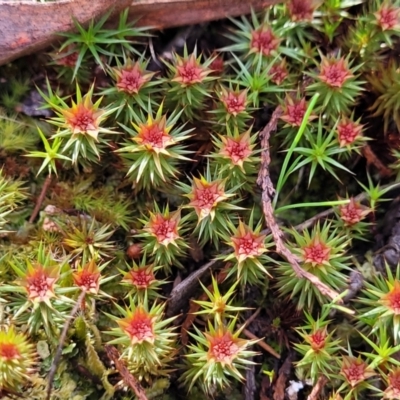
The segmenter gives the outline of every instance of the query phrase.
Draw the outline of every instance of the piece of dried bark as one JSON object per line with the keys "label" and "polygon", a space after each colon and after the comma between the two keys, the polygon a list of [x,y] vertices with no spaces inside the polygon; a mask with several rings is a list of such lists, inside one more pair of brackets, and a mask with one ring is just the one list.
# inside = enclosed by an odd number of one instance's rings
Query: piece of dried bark
{"label": "piece of dried bark", "polygon": [[258,10],[270,5],[282,2],[282,0],[175,0],[79,0],[65,0],[43,3],[28,1],[20,1],[0,0],[0,27],[0,65],[4,64],[22,56],[36,52],[45,48],[58,39],[57,32],[66,32],[74,29],[72,16],[81,24],[86,25],[90,20],[101,16],[113,9],[115,14],[129,6],[129,18],[137,20],[139,26],[150,26],[160,29],[198,23],[249,13],[251,9]]}
{"label": "piece of dried bark", "polygon": [[117,349],[113,346],[109,345],[105,345],[106,354],[111,361],[113,361],[125,384],[131,388],[135,394],[138,400],[148,400],[145,391],[138,380],[130,373],[124,362],[120,359],[120,355]]}

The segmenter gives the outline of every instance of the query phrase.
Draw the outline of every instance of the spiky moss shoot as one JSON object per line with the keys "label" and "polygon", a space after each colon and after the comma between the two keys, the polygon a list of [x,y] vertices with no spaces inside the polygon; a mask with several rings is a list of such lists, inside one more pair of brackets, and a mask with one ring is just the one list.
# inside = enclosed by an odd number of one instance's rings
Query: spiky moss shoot
{"label": "spiky moss shoot", "polygon": [[215,151],[208,156],[212,159],[212,169],[219,170],[219,176],[225,180],[227,188],[239,187],[244,192],[253,190],[258,170],[258,166],[260,162],[260,157],[256,154],[260,152],[255,149],[257,137],[257,133],[251,134],[251,128],[245,131],[240,131],[236,126],[232,130],[227,126],[226,135],[213,136],[213,143],[215,147]]}
{"label": "spiky moss shoot", "polygon": [[248,309],[247,307],[241,307],[233,306],[231,296],[232,298],[239,281],[237,281],[230,286],[228,291],[222,296],[218,286],[217,279],[212,275],[212,291],[208,290],[200,281],[200,284],[203,290],[208,297],[209,301],[197,300],[193,300],[194,303],[198,304],[202,309],[194,314],[204,315],[210,319],[214,319],[217,325],[221,325],[226,318],[234,318],[233,314]]}
{"label": "spiky moss shoot", "polygon": [[170,274],[172,265],[184,268],[179,259],[185,256],[186,251],[189,247],[180,234],[185,231],[184,222],[181,218],[181,210],[179,209],[170,213],[168,205],[161,211],[156,203],[154,205],[154,213],[150,212],[148,218],[141,219],[143,226],[142,232],[135,237],[143,239],[143,250],[145,254],[154,257],[154,263],[164,267],[166,273]]}
{"label": "spiky moss shoot", "polygon": [[86,218],[79,217],[79,223],[75,225],[72,221],[69,221],[64,230],[66,233],[63,241],[63,245],[67,251],[76,256],[83,256],[86,260],[91,259],[95,259],[100,257],[109,259],[113,257],[116,248],[114,242],[109,240],[115,231],[111,229],[111,226],[107,224],[100,224],[94,219],[89,223]]}
{"label": "spiky moss shoot", "polygon": [[159,292],[160,286],[167,282],[156,278],[155,273],[164,267],[160,266],[155,266],[152,264],[146,264],[146,257],[144,256],[138,266],[134,261],[131,269],[128,264],[126,265],[130,268],[127,272],[119,270],[123,274],[123,278],[120,284],[129,289],[129,290],[125,298],[132,297],[134,303],[143,302],[146,296],[150,300],[162,297]]}
{"label": "spiky moss shoot", "polygon": [[309,21],[310,23],[313,19],[314,11],[323,3],[319,0],[289,0],[286,4],[287,11],[292,22]]}
{"label": "spiky moss shoot", "polygon": [[337,139],[339,143],[340,147],[347,147],[347,149],[351,150],[356,148],[356,145],[359,145],[365,143],[366,138],[362,136],[363,129],[364,125],[360,124],[360,119],[356,121],[346,117],[342,117],[336,127],[337,133]]}
{"label": "spiky moss shoot", "polygon": [[[278,135],[282,138],[282,142],[281,147],[284,148],[292,143],[295,138],[300,127],[309,105],[305,98],[301,93],[297,92],[296,95],[290,95],[286,94],[285,99],[280,101],[282,112],[282,114],[279,119],[285,123],[279,131]],[[308,118],[309,123],[318,117],[312,113]]]}
{"label": "spiky moss shoot", "polygon": [[400,399],[400,367],[394,367],[388,374],[386,378],[387,386],[383,393],[383,398],[386,399]]}
{"label": "spiky moss shoot", "polygon": [[207,331],[203,333],[195,326],[195,333],[188,332],[193,339],[197,342],[188,346],[187,363],[187,369],[181,377],[187,386],[189,391],[193,388],[196,381],[205,393],[209,393],[218,388],[223,388],[230,385],[230,377],[240,381],[245,379],[239,370],[255,363],[250,359],[258,353],[247,348],[257,342],[256,340],[247,340],[238,338],[242,329],[238,329],[235,333],[236,317],[227,326],[215,324],[214,326],[209,320]]}
{"label": "spiky moss shoot", "polygon": [[[84,258],[82,261],[73,272],[72,275],[74,285],[86,293],[86,297],[91,297],[97,299],[101,297],[106,298],[113,298],[109,294],[102,290],[101,290],[100,286],[114,279],[116,275],[106,277],[102,275],[102,271],[109,265],[109,261],[100,265],[97,264],[95,258],[91,258],[87,263]],[[81,308],[84,309],[85,307],[85,297]]]}
{"label": "spiky moss shoot", "polygon": [[298,47],[296,50],[288,45],[290,41],[285,41],[287,34],[287,28],[279,26],[271,21],[271,13],[267,10],[259,15],[252,9],[250,18],[243,16],[239,19],[230,19],[234,26],[233,32],[226,35],[234,44],[222,48],[222,51],[237,53],[242,60],[246,60],[249,67],[254,66],[260,59],[269,61],[280,56],[285,56],[295,59],[300,60],[299,56],[301,52]]}
{"label": "spiky moss shoot", "polygon": [[181,182],[177,183],[178,188],[183,191],[183,196],[188,197],[191,201],[182,208],[191,210],[186,216],[188,221],[198,220],[193,233],[198,236],[201,247],[211,240],[216,247],[219,248],[219,238],[223,236],[224,232],[227,232],[227,222],[230,218],[229,211],[234,210],[239,210],[242,208],[226,201],[235,195],[235,188],[225,191],[225,180],[211,178],[210,168],[207,168],[206,177],[202,176],[199,178],[193,178],[191,186]]}
{"label": "spiky moss shoot", "polygon": [[[331,229],[331,224],[326,222],[322,226],[318,223],[310,233],[307,229],[301,234],[293,229],[289,230],[295,241],[288,245],[292,253],[299,257],[301,261],[302,268],[318,277],[324,283],[336,290],[341,290],[346,286],[347,278],[343,271],[350,269],[346,262],[348,261],[349,257],[345,255],[346,249],[351,239],[336,229]],[[298,278],[290,264],[282,261],[276,269],[277,286],[281,295],[288,295],[292,298],[298,295],[297,304],[297,308],[300,309],[307,307],[310,311],[313,307],[316,300],[321,305],[326,303],[326,299],[317,288],[304,278]]]}
{"label": "spiky moss shoot", "polygon": [[332,120],[336,120],[339,115],[343,113],[349,113],[350,106],[354,106],[356,100],[363,89],[363,85],[365,82],[360,80],[355,76],[355,72],[362,66],[358,65],[352,68],[350,66],[349,57],[326,57],[321,54],[321,61],[319,67],[319,73],[306,73],[316,81],[307,87],[307,91],[311,93],[319,93],[319,98],[318,102],[323,108]]}
{"label": "spiky moss shoot", "polygon": [[396,271],[394,276],[389,266],[386,266],[386,277],[379,274],[375,274],[371,282],[365,281],[363,290],[357,301],[363,306],[359,311],[359,317],[360,325],[366,326],[371,329],[371,333],[375,332],[381,324],[385,324],[387,330],[391,329],[393,333],[394,342],[399,344],[400,334],[400,266],[397,266]]}
{"label": "spiky moss shoot", "polygon": [[271,67],[269,71],[269,75],[271,76],[271,81],[275,84],[279,86],[280,85],[289,77],[289,72],[287,68],[287,63],[285,58],[282,58],[279,62],[275,62]]}
{"label": "spiky moss shoot", "polygon": [[367,77],[372,92],[376,94],[377,98],[369,110],[373,111],[372,117],[383,116],[384,124],[384,133],[387,133],[391,122],[394,121],[398,130],[400,127],[400,98],[399,94],[400,90],[400,76],[399,63],[393,59],[389,59],[389,61],[384,63],[380,63]]}
{"label": "spiky moss shoot", "polygon": [[145,56],[143,54],[136,62],[127,57],[122,65],[117,58],[117,67],[109,69],[114,82],[114,85],[101,91],[101,95],[107,96],[107,101],[117,106],[115,117],[125,124],[134,118],[133,110],[138,107],[146,111],[149,97],[153,105],[154,99],[157,95],[158,89],[155,87],[161,83],[157,80],[151,80],[156,73],[147,71],[149,60],[145,60]]}
{"label": "spiky moss shoot", "polygon": [[183,126],[175,127],[183,111],[173,111],[169,116],[163,115],[163,104],[160,105],[154,118],[151,104],[149,104],[147,110],[148,114],[147,119],[141,110],[139,115],[134,112],[132,124],[135,130],[129,128],[124,126],[125,130],[131,135],[131,141],[124,143],[116,152],[122,155],[128,169],[127,175],[133,182],[136,190],[144,189],[149,191],[161,187],[167,183],[173,178],[177,178],[179,172],[178,161],[191,161],[185,155],[191,154],[180,143],[190,137],[189,133],[191,129],[187,130],[183,130]]}
{"label": "spiky moss shoot", "polygon": [[171,63],[163,60],[169,70],[169,78],[162,80],[168,88],[166,99],[166,103],[169,109],[174,109],[178,108],[183,110],[182,117],[190,121],[199,117],[200,111],[204,108],[206,99],[210,97],[211,82],[217,78],[211,75],[212,71],[210,66],[215,57],[207,59],[204,63],[201,62],[202,55],[197,56],[197,48],[194,49],[193,53],[189,55],[185,44],[183,57],[173,52]]}
{"label": "spiky moss shoot", "polygon": [[121,357],[127,362],[130,372],[141,380],[144,379],[149,381],[156,376],[164,375],[171,370],[169,365],[173,359],[176,351],[174,346],[175,338],[177,334],[173,332],[175,328],[169,326],[175,317],[164,319],[164,312],[165,304],[154,302],[150,309],[149,307],[146,295],[143,302],[137,303],[131,298],[129,300],[129,307],[125,308],[115,304],[116,308],[123,317],[122,318],[109,314],[106,315],[119,325],[106,333],[112,336],[116,336],[108,343],[119,345],[121,349]]}
{"label": "spiky moss shoot", "polygon": [[339,371],[337,364],[332,363],[332,359],[339,356],[341,349],[341,340],[333,338],[334,330],[328,330],[330,320],[325,319],[329,312],[328,306],[324,308],[321,315],[315,320],[310,313],[305,312],[307,324],[296,329],[297,332],[304,342],[295,344],[296,351],[302,355],[302,359],[296,363],[296,368],[302,369],[306,374],[315,383],[321,374],[323,374],[328,377]]}
{"label": "spiky moss shoot", "polygon": [[230,82],[229,88],[221,85],[220,87],[215,90],[218,100],[215,105],[213,110],[209,111],[212,122],[215,122],[215,130],[218,131],[225,126],[233,130],[234,126],[244,130],[248,121],[252,119],[250,112],[252,110],[248,105],[247,89],[240,90],[237,84],[235,90]]}
{"label": "spiky moss shoot", "polygon": [[340,365],[341,368],[338,377],[344,381],[337,391],[340,393],[345,393],[344,400],[357,399],[361,392],[367,390],[378,391],[375,385],[374,385],[367,380],[376,375],[373,369],[360,357],[354,357],[351,353],[347,356],[343,356]]}
{"label": "spiky moss shoot", "polygon": [[14,327],[11,326],[4,329],[0,330],[0,392],[5,389],[14,392],[20,392],[23,385],[29,382],[30,377],[33,373],[36,362],[36,356],[33,344],[30,344],[24,334],[16,332]]}
{"label": "spiky moss shoot", "polygon": [[232,277],[239,282],[242,287],[247,284],[263,284],[271,275],[265,266],[274,264],[274,260],[265,254],[268,251],[266,243],[266,235],[260,233],[262,226],[262,220],[253,229],[253,211],[250,216],[248,227],[241,219],[237,227],[229,221],[227,222],[230,234],[224,237],[224,241],[233,248],[233,252],[225,256],[218,257],[225,261],[233,263],[228,273],[227,277]]}
{"label": "spiky moss shoot", "polygon": [[94,105],[92,102],[94,83],[90,88],[87,94],[82,97],[81,91],[78,83],[76,86],[76,102],[72,100],[72,105],[70,108],[61,97],[55,94],[51,98],[43,94],[42,95],[49,105],[55,112],[57,116],[49,119],[48,122],[58,127],[58,132],[51,137],[55,138],[68,139],[62,149],[62,153],[71,158],[74,165],[79,163],[84,166],[89,162],[98,162],[102,151],[105,146],[109,145],[109,140],[102,134],[115,134],[115,132],[102,126],[105,119],[116,110],[109,108],[99,109],[102,99],[101,97]]}
{"label": "spiky moss shoot", "polygon": [[353,197],[350,198],[348,203],[338,207],[337,211],[335,212],[337,219],[333,222],[333,226],[337,228],[350,237],[352,241],[355,240],[360,240],[367,241],[371,229],[372,223],[364,221],[365,217],[373,211],[370,207],[363,205]]}
{"label": "spiky moss shoot", "polygon": [[382,31],[391,30],[400,30],[400,7],[390,3],[389,1],[384,1],[377,12],[374,15],[376,19],[376,23]]}
{"label": "spiky moss shoot", "polygon": [[2,169],[0,169],[0,234],[8,231],[3,229],[7,223],[7,216],[19,206],[27,197],[27,190],[23,187],[24,183],[21,181],[16,180],[12,180],[6,177]]}
{"label": "spiky moss shoot", "polygon": [[8,301],[13,320],[18,326],[25,325],[29,334],[37,335],[40,331],[45,333],[48,339],[52,344],[57,345],[59,338],[59,330],[67,317],[68,313],[75,303],[70,297],[65,296],[66,293],[76,292],[76,288],[70,287],[61,287],[67,282],[66,278],[70,275],[71,270],[68,264],[68,258],[55,260],[50,250],[44,247],[43,243],[39,243],[36,256],[33,260],[28,259],[25,255],[17,256],[7,262],[17,279],[13,283],[0,285],[0,292]]}

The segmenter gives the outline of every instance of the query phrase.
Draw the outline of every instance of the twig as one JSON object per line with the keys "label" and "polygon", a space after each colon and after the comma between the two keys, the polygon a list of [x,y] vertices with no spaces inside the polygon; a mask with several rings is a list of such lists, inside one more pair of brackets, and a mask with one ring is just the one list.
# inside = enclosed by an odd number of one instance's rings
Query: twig
{"label": "twig", "polygon": [[[255,364],[251,364],[247,366],[246,371],[246,377],[244,389],[244,395],[245,399],[243,400],[254,400],[255,398],[256,389],[255,370]],[[253,358],[250,358],[249,361],[253,361]]]}
{"label": "twig", "polygon": [[[166,317],[176,315],[182,307],[185,300],[192,294],[195,289],[199,284],[200,279],[210,268],[215,267],[222,261],[217,259],[212,259],[190,275],[186,278],[173,289],[168,299]],[[224,252],[227,254],[231,251],[227,250],[229,251]]]}
{"label": "twig", "polygon": [[47,391],[46,400],[50,400],[51,393],[52,389],[53,380],[62,354],[62,350],[63,346],[69,327],[83,300],[86,294],[86,290],[84,288],[80,294],[73,308],[64,325],[64,327],[60,337],[59,342],[53,362],[49,372],[48,381],[48,386]]}
{"label": "twig", "polygon": [[243,333],[249,338],[255,340],[257,340],[256,344],[258,345],[275,357],[279,359],[280,359],[280,354],[275,351],[274,349],[261,339],[248,330],[244,328]]}
{"label": "twig", "polygon": [[289,378],[292,368],[292,364],[293,356],[292,352],[289,352],[289,354],[282,365],[279,370],[278,377],[275,383],[274,388],[273,399],[276,400],[284,400],[285,398],[285,391],[287,379]]}
{"label": "twig", "polygon": [[123,380],[134,392],[138,400],[148,400],[145,391],[139,382],[129,371],[125,365],[121,359],[120,361],[120,355],[117,349],[113,346],[109,345],[105,345],[105,350],[110,360],[113,361]]}
{"label": "twig", "polygon": [[316,384],[313,388],[311,392],[307,398],[307,400],[317,400],[321,392],[328,380],[325,376],[321,375],[318,379]]}
{"label": "twig", "polygon": [[[269,173],[270,156],[269,149],[269,140],[271,132],[277,130],[277,122],[283,110],[278,106],[273,113],[271,119],[264,129],[260,132],[262,152],[261,155],[261,166],[257,181],[262,190],[262,203],[265,219],[274,239],[276,247],[276,252],[285,258],[291,265],[297,277],[307,279],[324,295],[333,299],[337,298],[339,294],[323,283],[314,275],[302,269],[297,258],[285,245],[283,238],[284,235],[277,223],[274,216],[271,200],[274,196],[275,192]],[[337,302],[343,302],[341,299]]]}
{"label": "twig", "polygon": [[49,174],[46,178],[43,185],[41,192],[36,202],[35,208],[34,209],[29,220],[29,223],[33,223],[37,216],[40,210],[42,204],[46,195],[48,189],[50,185],[52,180],[52,176]]}
{"label": "twig", "polygon": [[247,326],[252,323],[254,319],[258,316],[261,311],[261,307],[259,307],[245,322],[242,326],[243,327]]}

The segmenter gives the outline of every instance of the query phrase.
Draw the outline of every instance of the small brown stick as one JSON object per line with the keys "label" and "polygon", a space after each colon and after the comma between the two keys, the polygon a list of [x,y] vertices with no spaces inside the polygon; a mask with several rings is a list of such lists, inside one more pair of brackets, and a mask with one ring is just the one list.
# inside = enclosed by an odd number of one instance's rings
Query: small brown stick
{"label": "small brown stick", "polygon": [[117,349],[113,346],[109,345],[105,345],[105,349],[106,353],[110,360],[114,362],[116,368],[119,372],[124,381],[134,392],[138,400],[148,400],[145,391],[139,382],[129,371],[122,360],[120,360],[120,355]]}
{"label": "small brown stick", "polygon": [[328,380],[325,376],[321,375],[318,379],[316,384],[313,388],[311,392],[307,398],[307,400],[317,400],[321,392]]}
{"label": "small brown stick", "polygon": [[371,164],[375,166],[378,170],[380,174],[382,177],[386,177],[392,175],[392,170],[386,167],[378,157],[377,157],[368,144],[365,144],[362,148],[362,153],[366,160],[367,160],[367,164]]}
{"label": "small brown stick", "polygon": [[278,377],[274,385],[274,387],[273,400],[284,400],[285,398],[285,393],[286,383],[290,375],[292,368],[292,362],[293,356],[291,351],[280,368],[278,373]]}
{"label": "small brown stick", "polygon": [[242,326],[243,328],[243,326],[247,326],[258,316],[261,311],[261,307],[260,307],[250,316],[252,317],[248,318]]}
{"label": "small brown stick", "polygon": [[33,223],[37,216],[40,210],[42,204],[46,195],[48,189],[50,185],[52,180],[52,176],[49,174],[46,178],[43,185],[41,192],[36,202],[35,208],[34,209],[29,220],[29,223]]}
{"label": "small brown stick", "polygon": [[280,354],[278,353],[270,346],[247,329],[244,329],[243,332],[248,338],[253,340],[257,340],[256,344],[263,348],[265,350],[272,355],[277,358],[280,359]]}
{"label": "small brown stick", "polygon": [[[263,210],[267,224],[270,229],[276,245],[276,252],[285,258],[291,265],[297,277],[307,279],[324,295],[334,299],[340,295],[328,286],[320,281],[316,276],[302,269],[297,258],[286,246],[283,239],[284,235],[275,219],[271,200],[274,196],[275,192],[269,173],[270,156],[269,149],[269,142],[270,134],[277,129],[277,122],[283,111],[279,105],[273,113],[270,121],[260,133],[262,150],[261,157],[261,165],[257,181],[262,190],[262,202]],[[344,303],[341,299],[337,302]]]}
{"label": "small brown stick", "polygon": [[63,330],[60,337],[59,342],[53,362],[49,372],[48,381],[48,386],[47,391],[46,400],[50,400],[50,399],[54,377],[62,354],[62,350],[63,346],[69,327],[83,300],[86,294],[86,290],[84,288],[80,294],[73,308],[64,325]]}

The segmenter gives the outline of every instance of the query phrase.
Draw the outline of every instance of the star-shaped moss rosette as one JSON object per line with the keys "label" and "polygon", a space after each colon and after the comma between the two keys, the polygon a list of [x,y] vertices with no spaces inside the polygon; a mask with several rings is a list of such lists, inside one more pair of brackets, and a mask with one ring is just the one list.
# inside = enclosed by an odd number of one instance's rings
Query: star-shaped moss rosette
{"label": "star-shaped moss rosette", "polygon": [[264,59],[271,60],[278,55],[285,56],[299,60],[300,53],[299,49],[292,48],[285,43],[285,37],[288,35],[283,26],[278,27],[270,22],[270,16],[268,12],[257,14],[252,10],[250,19],[244,16],[240,19],[231,19],[234,26],[231,33],[225,35],[234,43],[220,50],[230,52],[234,52],[238,53],[242,60],[247,59],[250,65],[256,64],[260,58]]}
{"label": "star-shaped moss rosette", "polygon": [[230,285],[228,291],[223,295],[221,294],[217,280],[213,275],[212,278],[212,288],[210,292],[200,281],[200,284],[203,290],[208,297],[208,300],[193,300],[193,302],[199,305],[202,309],[193,314],[200,315],[205,315],[209,319],[214,320],[217,325],[221,325],[226,318],[235,318],[238,312],[243,311],[248,309],[248,307],[239,307],[231,304],[233,299],[234,293],[239,283],[239,280]]}
{"label": "star-shaped moss rosette", "polygon": [[361,328],[367,326],[371,333],[375,333],[378,329],[380,324],[384,324],[387,330],[392,330],[393,338],[395,344],[400,343],[400,266],[396,266],[395,275],[387,264],[386,266],[386,276],[379,274],[375,274],[370,281],[364,281],[364,288],[356,302],[362,305],[359,309],[359,324]]}
{"label": "star-shaped moss rosette", "polygon": [[115,231],[111,227],[109,224],[101,224],[93,218],[90,222],[85,218],[80,217],[77,224],[70,220],[64,224],[60,224],[65,235],[62,241],[63,247],[71,254],[75,256],[83,256],[86,260],[99,258],[108,259],[112,258],[116,249],[114,242],[109,240]]}
{"label": "star-shaped moss rosette", "polygon": [[234,263],[229,269],[227,277],[232,276],[234,280],[240,281],[241,286],[248,284],[264,284],[267,279],[272,277],[266,266],[275,264],[273,259],[265,254],[268,252],[268,247],[274,244],[266,244],[266,235],[260,233],[263,225],[261,220],[254,229],[253,212],[252,212],[249,219],[249,225],[244,224],[240,219],[237,227],[228,221],[230,231],[229,235],[224,237],[224,241],[233,248],[233,252],[225,256],[220,256],[224,261]]}
{"label": "star-shaped moss rosette", "polygon": [[350,197],[348,203],[338,207],[338,209],[335,213],[336,215],[336,221],[333,222],[333,226],[344,232],[352,240],[368,240],[369,234],[371,229],[372,223],[364,220],[373,210],[369,207],[363,205],[353,197]]}
{"label": "star-shaped moss rosette", "polygon": [[342,114],[349,114],[350,107],[354,105],[363,88],[365,82],[361,80],[356,76],[356,72],[361,66],[360,64],[352,67],[348,57],[338,56],[332,56],[326,57],[321,54],[321,61],[318,66],[318,73],[310,72],[306,72],[310,77],[314,79],[314,83],[307,87],[307,92],[312,94],[319,93],[318,103],[332,120],[336,121],[337,117]]}
{"label": "star-shaped moss rosette", "polygon": [[116,275],[105,277],[107,276],[102,275],[102,271],[110,264],[110,261],[103,263],[98,264],[95,260],[99,257],[94,257],[87,262],[84,258],[72,272],[72,276],[74,285],[80,289],[86,291],[86,297],[91,298],[97,299],[104,298],[113,298],[103,290],[101,290],[100,286],[114,279]]}
{"label": "star-shaped moss rosette", "polygon": [[67,139],[62,149],[62,153],[71,158],[73,164],[80,164],[85,165],[89,162],[98,162],[103,149],[108,145],[110,141],[104,134],[115,134],[115,132],[101,125],[117,108],[99,108],[103,98],[99,98],[94,105],[92,101],[94,83],[90,88],[87,94],[82,96],[80,87],[77,83],[76,88],[76,101],[72,101],[71,108],[62,98],[55,94],[50,97],[43,94],[42,95],[48,104],[55,112],[57,116],[49,119],[48,122],[58,127],[58,131],[51,138]]}
{"label": "star-shaped moss rosette", "polygon": [[392,367],[391,371],[386,375],[385,379],[386,383],[386,387],[383,393],[383,399],[399,399],[400,397],[400,367],[396,366],[397,367]]}
{"label": "star-shaped moss rosette", "polygon": [[[319,222],[311,231],[305,230],[300,233],[291,228],[288,232],[292,235],[294,241],[288,245],[291,251],[301,262],[301,267],[319,278],[321,282],[336,290],[342,290],[346,287],[348,278],[344,271],[350,270],[349,263],[349,256],[346,256],[346,251],[351,239],[338,229],[332,229],[330,223],[325,222],[322,227]],[[281,295],[288,295],[292,298],[297,297],[297,308],[300,309],[306,307],[311,311],[316,301],[322,305],[326,303],[328,299],[322,295],[320,291],[308,280],[304,278],[298,278],[290,264],[286,262],[280,262],[275,269],[274,277],[276,277],[277,282],[277,286]]]}
{"label": "star-shaped moss rosette", "polygon": [[71,309],[75,305],[74,300],[66,296],[77,289],[68,285],[70,272],[67,258],[57,261],[53,259],[50,249],[46,249],[41,242],[37,251],[36,258],[32,260],[22,257],[16,257],[8,263],[16,278],[14,283],[0,285],[0,293],[4,293],[3,297],[9,304],[15,323],[19,325],[26,325],[30,334],[37,334],[43,329],[49,341],[57,346],[61,328]]}
{"label": "star-shaped moss rosette", "polygon": [[291,0],[286,3],[286,8],[289,15],[291,21],[296,22],[304,22],[302,21],[313,22],[314,13],[319,6],[323,3],[321,0]]}
{"label": "star-shaped moss rosette", "polygon": [[240,130],[235,126],[232,131],[227,125],[225,135],[213,135],[213,143],[216,150],[208,156],[213,160],[211,163],[211,168],[219,171],[219,176],[226,181],[226,188],[240,187],[241,191],[245,192],[253,190],[256,180],[258,172],[258,167],[260,162],[260,158],[257,154],[261,151],[255,149],[258,133],[251,134],[252,127],[245,131]]}
{"label": "star-shaped moss rosette", "polygon": [[[197,235],[201,246],[211,240],[217,249],[219,245],[219,238],[223,236],[227,231],[227,221],[235,217],[230,215],[230,211],[236,211],[243,208],[234,205],[235,201],[231,198],[235,196],[237,188],[225,190],[225,180],[217,179],[212,179],[209,167],[205,177],[201,175],[200,178],[193,178],[190,185],[178,181],[177,186],[183,193],[183,196],[188,197],[191,201],[182,208],[191,210],[186,217],[188,221],[198,220],[193,233]],[[231,199],[229,203],[226,200]]]}
{"label": "star-shaped moss rosette", "polygon": [[129,370],[133,375],[151,379],[158,375],[162,375],[171,370],[170,364],[176,352],[175,345],[176,333],[174,333],[175,328],[171,324],[175,317],[164,319],[164,312],[165,304],[155,302],[149,308],[147,297],[141,302],[137,303],[130,297],[128,307],[122,307],[117,304],[115,306],[122,318],[112,314],[106,314],[111,320],[116,322],[118,326],[107,332],[107,334],[116,338],[107,343],[121,346],[121,358],[127,362]]}
{"label": "star-shaped moss rosette", "polygon": [[375,377],[376,373],[371,366],[366,363],[360,356],[356,357],[352,355],[351,350],[350,351],[349,355],[345,355],[341,357],[340,370],[338,376],[343,382],[337,391],[344,394],[344,400],[348,400],[356,398],[362,393],[368,390],[375,392],[379,391],[373,383],[370,378]]}
{"label": "star-shaped moss rosette", "polygon": [[247,89],[240,89],[237,84],[235,88],[230,81],[229,83],[229,87],[222,85],[215,90],[218,99],[215,103],[214,110],[209,111],[212,122],[216,122],[215,130],[219,130],[225,125],[232,130],[236,127],[240,128],[243,131],[248,121],[252,119],[250,112],[254,110],[249,107],[248,100]]}
{"label": "star-shaped moss rosette", "polygon": [[162,285],[167,282],[156,278],[156,272],[163,268],[162,266],[156,266],[153,264],[147,264],[145,255],[143,256],[138,266],[133,260],[132,266],[126,263],[127,271],[119,270],[123,276],[123,280],[119,284],[129,290],[125,298],[131,298],[136,303],[143,302],[145,298],[151,300],[164,297],[160,295],[159,290]]}
{"label": "star-shaped moss rosette", "polygon": [[400,31],[400,8],[397,4],[393,4],[389,1],[383,1],[378,10],[374,13],[375,21],[378,27],[383,31]]}
{"label": "star-shaped moss rosette", "polygon": [[143,225],[143,229],[136,237],[142,239],[143,247],[143,251],[153,259],[155,264],[162,266],[167,274],[171,274],[171,266],[183,267],[180,261],[184,256],[189,246],[181,236],[185,229],[181,217],[181,210],[179,209],[170,213],[168,204],[162,211],[155,202],[154,207],[154,212],[149,212],[149,216],[139,220]]}
{"label": "star-shaped moss rosette", "polygon": [[29,343],[25,335],[16,331],[15,326],[4,326],[0,331],[0,366],[1,370],[0,379],[0,393],[5,394],[3,391],[8,391],[20,393],[22,389],[22,387],[29,383],[33,376],[37,358],[33,344]]}
{"label": "star-shaped moss rosette", "polygon": [[248,348],[258,341],[256,340],[239,339],[242,329],[235,331],[237,319],[233,318],[228,325],[222,325],[214,324],[209,321],[207,331],[203,333],[195,326],[195,333],[189,332],[195,343],[189,345],[187,355],[187,369],[184,373],[181,378],[185,383],[190,391],[197,382],[203,391],[207,394],[214,390],[216,386],[222,389],[231,384],[229,378],[233,378],[239,381],[244,381],[244,378],[240,370],[255,363],[251,360],[257,353]]}
{"label": "star-shaped moss rosette", "polygon": [[182,112],[172,112],[169,116],[163,115],[163,104],[160,105],[155,116],[149,103],[146,117],[141,109],[139,115],[133,112],[134,117],[132,123],[134,130],[124,126],[125,130],[129,133],[131,137],[129,142],[124,142],[116,152],[122,156],[128,169],[127,175],[134,183],[134,187],[138,190],[142,189],[153,190],[164,185],[172,179],[177,177],[179,173],[178,161],[191,161],[186,156],[191,153],[180,142],[187,140],[192,129],[184,130],[184,126],[176,126],[181,116]]}
{"label": "star-shaped moss rosette", "polygon": [[330,309],[327,305],[326,307],[323,307],[321,315],[314,319],[312,315],[306,312],[304,313],[307,324],[295,329],[302,339],[302,343],[295,343],[295,349],[302,357],[296,364],[296,368],[300,368],[310,376],[314,384],[322,374],[328,378],[339,372],[339,366],[331,360],[340,356],[342,349],[340,339],[335,338],[334,333],[334,329],[330,329],[329,325],[331,321],[327,319]]}
{"label": "star-shaped moss rosette", "polygon": [[138,106],[143,110],[147,110],[149,98],[154,105],[156,94],[159,90],[155,87],[161,82],[152,79],[155,73],[147,71],[149,60],[146,60],[143,54],[136,62],[127,57],[122,65],[117,58],[117,67],[110,68],[110,73],[113,79],[113,86],[107,88],[101,91],[101,95],[106,96],[108,102],[117,106],[115,117],[126,125],[130,120],[134,118],[132,111]]}
{"label": "star-shaped moss rosette", "polygon": [[364,131],[365,125],[360,123],[361,118],[355,120],[353,111],[350,117],[342,115],[338,122],[335,126],[335,130],[337,141],[339,144],[340,148],[344,148],[348,151],[342,153],[344,158],[346,159],[350,157],[352,152],[357,152],[355,153],[361,154],[361,150],[367,143],[367,141],[372,140],[368,137],[364,136]]}
{"label": "star-shaped moss rosette", "polygon": [[204,108],[206,100],[211,97],[211,84],[217,77],[213,76],[210,67],[215,57],[209,58],[202,63],[202,55],[197,56],[197,48],[194,49],[193,53],[189,55],[186,45],[182,57],[175,53],[172,54],[172,59],[170,62],[164,61],[169,71],[167,78],[161,80],[167,88],[166,104],[169,109],[183,109],[182,117],[190,121],[200,118],[199,111]]}
{"label": "star-shaped moss rosette", "polygon": [[[285,148],[293,142],[302,123],[304,117],[309,106],[309,103],[304,96],[304,95],[297,91],[296,95],[293,96],[286,94],[284,99],[280,100],[281,110],[282,108],[282,114],[279,119],[285,124],[279,129],[277,134],[281,137],[281,148]],[[310,131],[313,126],[313,120],[318,117],[312,113],[308,118],[308,124]]]}

